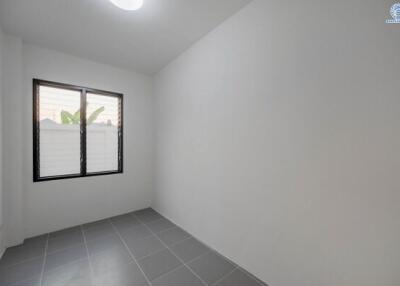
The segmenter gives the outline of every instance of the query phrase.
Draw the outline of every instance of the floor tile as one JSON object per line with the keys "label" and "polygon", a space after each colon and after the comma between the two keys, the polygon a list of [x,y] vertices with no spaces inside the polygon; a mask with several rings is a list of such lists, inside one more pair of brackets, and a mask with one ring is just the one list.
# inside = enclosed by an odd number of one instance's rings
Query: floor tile
{"label": "floor tile", "polygon": [[147,226],[154,232],[157,233],[163,231],[176,227],[176,225],[164,218],[161,219],[148,224]]}
{"label": "floor tile", "polygon": [[64,265],[70,263],[86,258],[87,258],[87,254],[85,246],[82,244],[80,245],[74,246],[64,250],[57,251],[47,255],[46,259],[45,268],[44,267],[45,272],[47,272],[53,269]]}
{"label": "floor tile", "polygon": [[218,255],[212,252],[211,252],[188,264],[189,267],[198,275],[209,285],[211,285],[216,282],[235,268],[235,266],[225,259]]}
{"label": "floor tile", "polygon": [[7,286],[30,279],[35,278],[41,274],[43,266],[44,257],[34,259],[8,267],[4,267],[0,269],[0,285]]}
{"label": "floor tile", "polygon": [[40,283],[40,275],[39,275],[34,278],[33,278],[26,280],[15,283],[17,284],[12,284],[12,286],[41,286]]}
{"label": "floor tile", "polygon": [[[0,261],[0,286],[7,286],[148,286],[147,278],[151,281],[153,286],[202,286],[204,280],[207,285],[220,286],[268,286],[226,259],[212,251],[207,247],[152,209],[147,209],[86,224],[27,239],[19,246],[8,248]],[[39,285],[44,263],[43,285]],[[133,258],[132,254],[140,265],[140,270]],[[47,243],[47,250],[46,262],[44,258]],[[188,263],[183,266],[182,261]],[[146,272],[146,278],[142,272]]]}
{"label": "floor tile", "polygon": [[109,235],[115,232],[114,228],[108,220],[104,220],[96,223],[91,224],[84,226],[83,227],[84,235],[87,241],[91,240],[96,239],[102,236]]}
{"label": "floor tile", "polygon": [[171,250],[181,259],[185,262],[191,261],[192,260],[204,254],[209,251],[210,251],[210,249],[200,242],[193,238],[189,238],[191,239],[186,240],[171,247]]}
{"label": "floor tile", "polygon": [[149,208],[145,208],[147,209],[144,209],[133,212],[134,215],[139,216],[143,216],[148,215],[157,214],[159,213],[154,210],[155,209]]}
{"label": "floor tile", "polygon": [[157,235],[165,244],[169,246],[173,244],[175,244],[181,241],[190,237],[190,235],[186,232],[184,231],[180,228],[176,227],[169,230],[164,231],[157,234]]}
{"label": "floor tile", "polygon": [[162,251],[147,257],[138,261],[144,272],[149,279],[151,281],[163,274],[168,272],[178,267],[182,263],[168,250]]}
{"label": "floor tile", "polygon": [[84,243],[82,232],[80,228],[76,229],[78,230],[73,230],[62,232],[60,232],[57,234],[50,235],[48,243],[47,253],[52,253],[52,252],[68,248],[77,245]]}
{"label": "floor tile", "polygon": [[43,278],[43,282],[42,286],[65,286],[69,285],[74,286],[88,286],[92,285],[91,278],[89,263],[88,259],[82,260],[67,264],[45,273]]}
{"label": "floor tile", "polygon": [[82,233],[82,229],[81,226],[77,226],[73,227],[57,231],[53,232],[49,234],[49,238],[50,240],[53,239],[65,236],[68,236],[72,234]]}
{"label": "floor tile", "polygon": [[122,215],[111,218],[111,221],[114,226],[119,230],[123,230],[123,229],[136,226],[141,225],[141,222],[132,215],[130,214],[124,214],[126,215]]}
{"label": "floor tile", "polygon": [[153,234],[148,228],[142,225],[143,226],[138,226],[125,229],[122,231],[120,231],[120,233],[124,240],[132,240],[139,239],[147,237],[154,235]]}
{"label": "floor tile", "polygon": [[134,261],[132,263],[125,265],[125,266],[101,273],[94,277],[94,285],[97,286],[149,286],[144,276]]}
{"label": "floor tile", "polygon": [[226,277],[216,284],[216,286],[260,286],[259,282],[252,278],[242,271],[238,269],[231,274]]}
{"label": "floor tile", "polygon": [[97,275],[113,269],[119,269],[132,262],[133,260],[128,251],[124,246],[124,248],[120,247],[115,247],[96,253],[95,255],[91,255],[89,259],[90,259],[94,274]]}
{"label": "floor tile", "polygon": [[163,218],[161,215],[152,209],[144,209],[146,210],[141,210],[133,213],[139,220],[145,223],[149,223]]}
{"label": "floor tile", "polygon": [[96,228],[102,226],[106,226],[110,224],[108,217],[107,219],[104,219],[88,223],[87,223],[83,225],[82,226],[83,229],[86,230],[93,228]]}
{"label": "floor tile", "polygon": [[46,244],[48,236],[47,234],[42,234],[44,235],[41,235],[25,239],[23,244],[27,246],[34,246],[38,247],[40,246],[44,247]]}
{"label": "floor tile", "polygon": [[47,239],[47,235],[43,235],[35,237],[26,239],[21,245],[7,248],[0,262],[0,267],[11,266],[31,259],[38,258],[44,256]]}
{"label": "floor tile", "polygon": [[89,254],[91,256],[103,251],[109,251],[113,249],[114,248],[124,248],[123,242],[121,240],[117,234],[110,234],[112,235],[102,236],[100,238],[91,240],[87,242],[87,246]]}
{"label": "floor tile", "polygon": [[156,237],[155,236],[151,236],[146,238],[134,240],[127,240],[125,241],[127,245],[136,259],[140,259],[151,254],[161,250],[166,248],[165,247],[161,241]]}
{"label": "floor tile", "polygon": [[41,257],[44,256],[45,250],[45,243],[44,245],[28,244],[24,244],[17,246],[8,248],[5,252],[1,260],[0,261],[0,267],[10,266],[19,263],[35,258]]}
{"label": "floor tile", "polygon": [[152,284],[154,286],[203,286],[203,284],[200,279],[195,276],[188,268],[184,266],[170,272],[153,281]]}

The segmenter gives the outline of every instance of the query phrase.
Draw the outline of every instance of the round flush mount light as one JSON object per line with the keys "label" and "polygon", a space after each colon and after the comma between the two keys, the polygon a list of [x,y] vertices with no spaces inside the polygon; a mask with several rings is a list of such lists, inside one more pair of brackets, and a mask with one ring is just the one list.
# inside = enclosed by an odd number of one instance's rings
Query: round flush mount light
{"label": "round flush mount light", "polygon": [[132,11],[137,10],[141,8],[143,4],[143,0],[110,0],[111,4],[112,3],[119,8],[125,10]]}

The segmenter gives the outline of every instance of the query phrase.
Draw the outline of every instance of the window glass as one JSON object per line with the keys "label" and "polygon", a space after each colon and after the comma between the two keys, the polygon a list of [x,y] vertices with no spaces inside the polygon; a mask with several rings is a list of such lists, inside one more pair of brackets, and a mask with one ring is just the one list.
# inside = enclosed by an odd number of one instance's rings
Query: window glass
{"label": "window glass", "polygon": [[119,128],[119,100],[117,97],[88,93],[87,96],[87,110],[86,114],[87,120],[87,172],[90,173],[113,171],[118,170],[118,148],[119,136],[118,132]]}
{"label": "window glass", "polygon": [[40,120],[39,124],[40,128],[40,175],[43,177],[63,175],[80,174],[80,92],[70,90],[44,86],[39,86],[40,100]]}
{"label": "window glass", "polygon": [[123,169],[122,119],[122,106],[123,94],[108,92],[95,89],[33,79],[34,96],[33,117],[33,158],[34,162],[33,177],[34,182],[58,179],[122,173]]}

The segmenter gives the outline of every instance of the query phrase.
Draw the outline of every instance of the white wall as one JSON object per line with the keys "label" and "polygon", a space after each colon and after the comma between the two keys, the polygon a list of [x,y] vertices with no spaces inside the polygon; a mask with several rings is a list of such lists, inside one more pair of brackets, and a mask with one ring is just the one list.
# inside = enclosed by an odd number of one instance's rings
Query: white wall
{"label": "white wall", "polygon": [[[23,119],[22,108],[22,40],[5,34],[3,36],[3,108],[2,112],[3,128],[3,188],[4,224],[5,242],[6,246],[17,244],[22,242],[24,238],[24,231],[23,218],[24,212],[23,207],[22,172],[22,148],[24,137],[22,126],[22,117]],[[29,137],[29,133],[24,136]]]}
{"label": "white wall", "polygon": [[[3,129],[2,125],[3,123],[2,116],[0,116],[0,171],[0,259],[4,251],[4,233],[3,212],[3,168],[2,163],[3,159],[2,152],[2,147],[3,135],[2,137]],[[3,101],[2,90],[2,73],[3,63],[2,59],[3,45],[3,33],[1,27],[0,28],[0,112],[3,112],[2,101]]]}
{"label": "white wall", "polygon": [[398,87],[400,75],[400,25],[385,25],[393,1],[359,0],[344,1],[310,0],[298,1],[256,0],[209,34],[158,74],[155,79],[157,126],[157,170],[155,208],[211,246],[217,249],[273,286],[345,286],[395,286],[400,285],[400,194],[399,189],[400,151],[400,96]]}
{"label": "white wall", "polygon": [[[5,75],[10,82],[5,87],[5,114],[6,122],[4,132],[6,138],[4,148],[7,165],[4,173],[8,178],[5,191],[7,195],[6,221],[10,229],[8,245],[18,243],[23,238],[127,212],[132,210],[144,208],[150,205],[152,186],[152,139],[153,133],[151,87],[151,81],[149,77],[33,46],[25,45],[16,38],[8,37],[7,44],[10,48],[6,52],[10,68]],[[119,175],[104,176],[37,183],[32,182],[32,78],[37,78],[124,93],[124,173]],[[23,214],[19,222],[15,222],[19,214]],[[18,228],[21,233],[16,233]]]}

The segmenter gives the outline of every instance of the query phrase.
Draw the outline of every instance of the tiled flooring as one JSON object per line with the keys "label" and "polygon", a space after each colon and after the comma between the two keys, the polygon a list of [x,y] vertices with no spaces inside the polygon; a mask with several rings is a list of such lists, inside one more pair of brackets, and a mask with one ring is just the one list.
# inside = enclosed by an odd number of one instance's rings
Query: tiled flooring
{"label": "tiled flooring", "polygon": [[27,239],[23,245],[7,249],[3,257],[0,261],[0,285],[5,286],[202,286],[206,285],[225,286],[261,286],[266,285],[217,253],[205,246],[152,209],[146,209],[135,212],[33,238]]}

